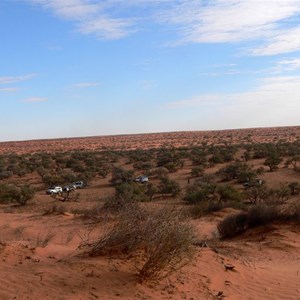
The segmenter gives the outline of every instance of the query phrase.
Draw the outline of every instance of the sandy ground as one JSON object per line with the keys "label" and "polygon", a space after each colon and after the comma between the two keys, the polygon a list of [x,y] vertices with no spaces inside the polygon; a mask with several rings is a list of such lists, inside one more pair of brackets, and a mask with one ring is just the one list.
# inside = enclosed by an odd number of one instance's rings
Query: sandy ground
{"label": "sandy ground", "polygon": [[[139,283],[136,276],[137,272],[135,260],[112,257],[88,257],[78,248],[83,241],[89,238],[96,238],[104,232],[110,222],[106,215],[96,224],[89,219],[79,217],[78,212],[93,207],[100,207],[106,197],[114,193],[114,189],[109,184],[109,178],[103,179],[95,178],[87,188],[79,191],[78,201],[62,202],[48,195],[41,189],[25,207],[16,207],[9,205],[0,205],[0,300],[17,299],[174,299],[201,300],[212,299],[249,300],[300,299],[300,228],[291,224],[276,224],[267,227],[250,230],[243,235],[229,241],[220,241],[217,236],[217,224],[225,215],[233,213],[231,208],[200,219],[188,221],[194,226],[199,240],[206,240],[207,247],[195,247],[195,257],[190,263],[167,279],[156,282]],[[89,138],[82,144],[85,149],[100,149],[101,145],[109,142],[112,147],[146,147],[158,146],[164,141],[178,143],[186,142],[198,144],[200,134],[204,141],[217,141],[224,132],[156,134],[150,136],[140,135],[115,137]],[[250,134],[258,140],[272,141],[280,137],[297,138],[300,133],[300,127],[283,128],[274,129],[256,129],[241,131],[225,131],[229,139],[246,139]],[[63,140],[37,141],[14,143],[0,143],[0,152],[6,152],[15,149],[19,153],[42,150],[46,148],[54,151],[58,149],[70,150],[74,145],[72,138]],[[261,176],[271,188],[285,182],[300,181],[300,174],[282,166],[275,172],[266,172]],[[174,179],[184,188],[190,175],[191,163],[186,161],[184,168],[169,176]],[[158,206],[165,205],[180,205],[178,200],[163,198],[146,205]],[[39,177],[34,173],[22,179],[36,187],[42,187]],[[264,160],[251,160],[254,167],[261,167]],[[214,174],[222,165],[218,165],[205,171]],[[226,270],[226,265],[232,265],[234,270]],[[16,182],[21,179],[13,178]]]}
{"label": "sandy ground", "polygon": [[[225,215],[233,211],[229,209],[198,220],[191,220],[199,238],[207,240],[208,247],[195,247],[196,255],[192,262],[169,278],[158,282],[138,283],[136,276],[136,271],[134,260],[109,257],[100,257],[92,258],[81,254],[77,247],[88,237],[89,231],[95,237],[102,232],[107,224],[103,221],[95,225],[88,220],[84,220],[69,212],[44,215],[45,207],[53,204],[50,199],[39,199],[46,202],[39,210],[32,213],[29,205],[26,209],[0,207],[0,299],[167,299],[295,299],[300,299],[300,229],[291,225],[275,225],[262,229],[256,229],[248,232],[244,235],[229,241],[219,241],[216,237],[216,223]],[[78,203],[69,203],[64,209],[70,211],[72,207],[77,207]],[[234,270],[225,270],[228,264],[234,266]]]}

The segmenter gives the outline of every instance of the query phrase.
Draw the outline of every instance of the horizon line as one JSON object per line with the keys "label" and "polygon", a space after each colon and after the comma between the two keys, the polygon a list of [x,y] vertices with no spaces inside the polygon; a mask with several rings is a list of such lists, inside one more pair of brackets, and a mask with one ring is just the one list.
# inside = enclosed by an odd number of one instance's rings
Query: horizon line
{"label": "horizon line", "polygon": [[60,137],[40,138],[26,139],[14,140],[10,140],[0,141],[0,144],[7,143],[20,143],[24,142],[47,141],[64,140],[69,139],[81,139],[92,138],[111,137],[134,136],[140,135],[163,134],[178,133],[205,132],[211,132],[234,131],[253,130],[262,129],[266,129],[291,128],[300,127],[300,125],[280,125],[276,126],[270,126],[248,127],[234,128],[214,129],[192,130],[186,130],[164,131],[151,132],[129,133],[108,134],[98,135],[75,136]]}

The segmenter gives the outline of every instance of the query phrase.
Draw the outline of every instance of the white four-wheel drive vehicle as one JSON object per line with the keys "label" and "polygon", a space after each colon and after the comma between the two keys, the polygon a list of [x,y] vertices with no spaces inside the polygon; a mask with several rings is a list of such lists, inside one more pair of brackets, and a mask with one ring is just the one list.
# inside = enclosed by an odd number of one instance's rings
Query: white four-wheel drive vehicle
{"label": "white four-wheel drive vehicle", "polygon": [[144,183],[148,183],[149,180],[147,176],[143,175],[137,177],[133,180],[136,182],[144,184]]}
{"label": "white four-wheel drive vehicle", "polygon": [[46,192],[48,194],[52,194],[50,195],[54,194],[57,194],[62,192],[62,187],[58,186],[53,186],[49,188],[48,188]]}

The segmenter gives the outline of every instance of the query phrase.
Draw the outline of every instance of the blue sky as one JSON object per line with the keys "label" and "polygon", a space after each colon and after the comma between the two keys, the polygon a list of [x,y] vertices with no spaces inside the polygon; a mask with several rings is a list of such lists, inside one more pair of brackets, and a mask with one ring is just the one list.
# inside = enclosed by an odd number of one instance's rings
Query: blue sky
{"label": "blue sky", "polygon": [[294,125],[300,125],[300,0],[91,0],[0,0],[0,107],[1,111],[0,128],[0,141],[63,137],[167,131],[198,130]]}

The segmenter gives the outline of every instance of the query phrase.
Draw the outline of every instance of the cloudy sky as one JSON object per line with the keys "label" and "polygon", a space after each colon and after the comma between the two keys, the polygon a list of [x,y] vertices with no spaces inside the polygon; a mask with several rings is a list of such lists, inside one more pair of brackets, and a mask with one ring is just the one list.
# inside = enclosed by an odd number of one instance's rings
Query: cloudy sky
{"label": "cloudy sky", "polygon": [[0,141],[45,138],[150,132],[257,127],[291,125],[300,125],[300,0],[0,0],[0,111]]}

